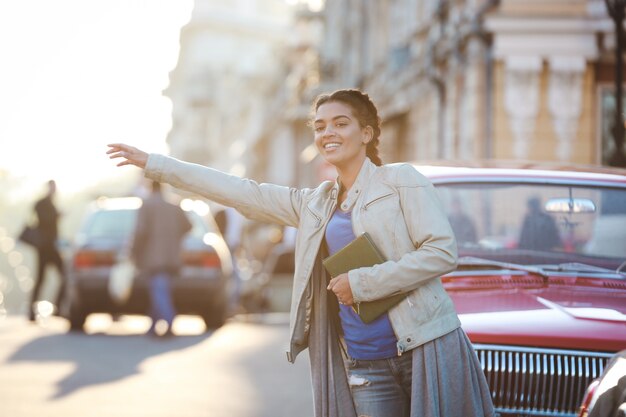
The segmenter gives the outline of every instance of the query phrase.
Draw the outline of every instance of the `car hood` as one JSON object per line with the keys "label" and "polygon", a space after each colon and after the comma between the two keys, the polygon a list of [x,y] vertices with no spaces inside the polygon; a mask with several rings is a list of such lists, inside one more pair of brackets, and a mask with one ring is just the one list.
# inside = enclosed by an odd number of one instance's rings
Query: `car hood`
{"label": "car hood", "polygon": [[[621,287],[612,282],[605,282],[601,278],[581,280],[575,277],[543,280],[528,276],[502,280],[502,286],[494,285],[499,281],[491,277],[460,277],[464,284],[458,285],[458,276],[447,282],[446,287],[455,304],[464,329],[474,343],[486,343],[544,347],[549,348],[618,351],[626,348],[626,286]],[[481,279],[491,281],[489,286],[481,285]]]}

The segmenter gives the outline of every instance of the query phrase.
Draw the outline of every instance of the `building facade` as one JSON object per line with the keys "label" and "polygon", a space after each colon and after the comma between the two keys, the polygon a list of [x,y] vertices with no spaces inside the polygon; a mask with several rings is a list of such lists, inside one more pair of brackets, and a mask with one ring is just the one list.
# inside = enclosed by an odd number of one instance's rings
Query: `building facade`
{"label": "building facade", "polygon": [[[238,0],[223,2],[208,0],[196,0],[190,21],[181,29],[179,59],[175,68],[170,74],[170,83],[164,94],[172,100],[172,127],[167,139],[171,155],[184,160],[211,166],[238,175],[251,175],[251,168],[259,165],[260,154],[254,152],[257,142],[266,132],[271,120],[277,114],[276,105],[281,102],[282,83],[286,75],[286,51],[289,44],[292,13],[290,7],[282,0]],[[284,151],[292,145],[279,128],[273,131],[273,145]],[[286,162],[282,165],[281,178],[289,180],[294,176],[294,169]]]}
{"label": "building facade", "polygon": [[454,160],[505,159],[547,161],[562,163],[605,164],[612,145],[609,134],[613,107],[614,31],[603,0],[326,0],[322,16],[324,32],[319,51],[320,91],[357,86],[369,93],[379,105],[384,121],[382,146],[384,161],[450,159]]}
{"label": "building facade", "polygon": [[196,0],[192,19],[182,31],[180,59],[165,93],[173,102],[173,127],[168,139],[172,155],[264,181],[297,186],[313,186],[335,174],[318,156],[307,124],[316,95],[340,88],[359,88],[368,92],[378,105],[384,121],[381,151],[384,162],[447,160],[475,161],[484,160],[546,161],[561,164],[606,164],[614,145],[611,135],[614,108],[615,33],[603,0],[326,0],[318,11],[306,0],[239,0],[231,2]]}

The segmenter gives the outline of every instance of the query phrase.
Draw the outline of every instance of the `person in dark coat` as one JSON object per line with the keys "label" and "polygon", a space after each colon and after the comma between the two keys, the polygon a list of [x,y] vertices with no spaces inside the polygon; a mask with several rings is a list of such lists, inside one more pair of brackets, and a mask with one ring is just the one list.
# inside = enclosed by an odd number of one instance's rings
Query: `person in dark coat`
{"label": "person in dark coat", "polygon": [[518,246],[521,249],[544,250],[559,249],[562,245],[560,235],[555,221],[549,214],[545,213],[541,210],[541,200],[537,197],[532,197],[527,202],[527,212],[524,218]]}
{"label": "person in dark coat", "polygon": [[66,282],[63,262],[59,252],[56,246],[56,242],[58,235],[58,225],[59,213],[54,205],[53,198],[56,192],[56,184],[53,179],[48,182],[48,191],[45,197],[41,199],[35,204],[34,209],[37,219],[37,223],[38,235],[40,240],[37,246],[37,274],[35,284],[31,296],[31,302],[29,312],[29,320],[34,322],[35,316],[34,303],[38,301],[42,284],[45,276],[46,268],[49,264],[55,267],[58,271],[61,282],[55,300],[56,311],[58,314],[65,292]]}
{"label": "person in dark coat", "polygon": [[462,204],[459,198],[453,198],[451,206],[452,210],[448,217],[453,231],[459,246],[476,243],[477,239],[476,229],[472,220],[463,210]]}
{"label": "person in dark coat", "polygon": [[172,335],[171,327],[176,314],[170,292],[170,282],[178,273],[182,262],[181,257],[181,251],[183,238],[192,226],[186,214],[179,206],[166,201],[161,193],[160,183],[153,181],[151,194],[143,200],[143,204],[139,211],[131,251],[131,256],[141,276],[148,279],[151,302],[151,317],[153,321],[148,334],[157,335],[156,326],[159,320],[164,320],[167,324],[167,330],[163,335]]}

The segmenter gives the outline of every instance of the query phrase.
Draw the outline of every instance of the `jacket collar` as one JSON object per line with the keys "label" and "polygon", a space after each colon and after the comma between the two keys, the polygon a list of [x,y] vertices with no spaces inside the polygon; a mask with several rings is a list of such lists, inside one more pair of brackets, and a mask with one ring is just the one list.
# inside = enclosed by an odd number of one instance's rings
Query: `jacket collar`
{"label": "jacket collar", "polygon": [[[361,167],[356,179],[347,196],[345,200],[341,205],[341,210],[346,211],[352,210],[353,206],[357,199],[361,194],[366,185],[369,183],[370,179],[377,167],[370,159],[366,157]],[[338,196],[341,189],[340,179],[337,177],[333,191]]]}
{"label": "jacket collar", "polygon": [[[333,209],[336,205],[341,187],[338,177],[332,186],[329,190],[329,199],[321,199],[313,198],[307,202],[308,209],[319,219],[319,225],[325,224],[325,221],[331,217]],[[355,182],[350,190],[346,199],[340,208],[346,211],[352,210],[355,202],[369,182],[371,177],[377,168],[377,166],[371,162],[369,158],[366,158],[360,169],[359,173]]]}

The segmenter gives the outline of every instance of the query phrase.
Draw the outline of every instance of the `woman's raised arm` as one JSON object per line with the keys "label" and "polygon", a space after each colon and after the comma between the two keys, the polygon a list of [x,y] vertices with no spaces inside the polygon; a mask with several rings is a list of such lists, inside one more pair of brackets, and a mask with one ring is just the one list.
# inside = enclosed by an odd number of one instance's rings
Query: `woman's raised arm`
{"label": "woman's raised arm", "polygon": [[121,143],[108,144],[109,149],[107,153],[110,159],[122,158],[116,166],[133,165],[144,170],[144,175],[152,180],[167,183],[177,188],[191,192],[226,206],[234,207],[248,218],[274,223],[298,227],[302,200],[300,190],[293,188],[271,184],[259,184],[252,180],[231,175],[202,165],[185,162],[164,155],[154,154],[149,154],[135,147]]}

